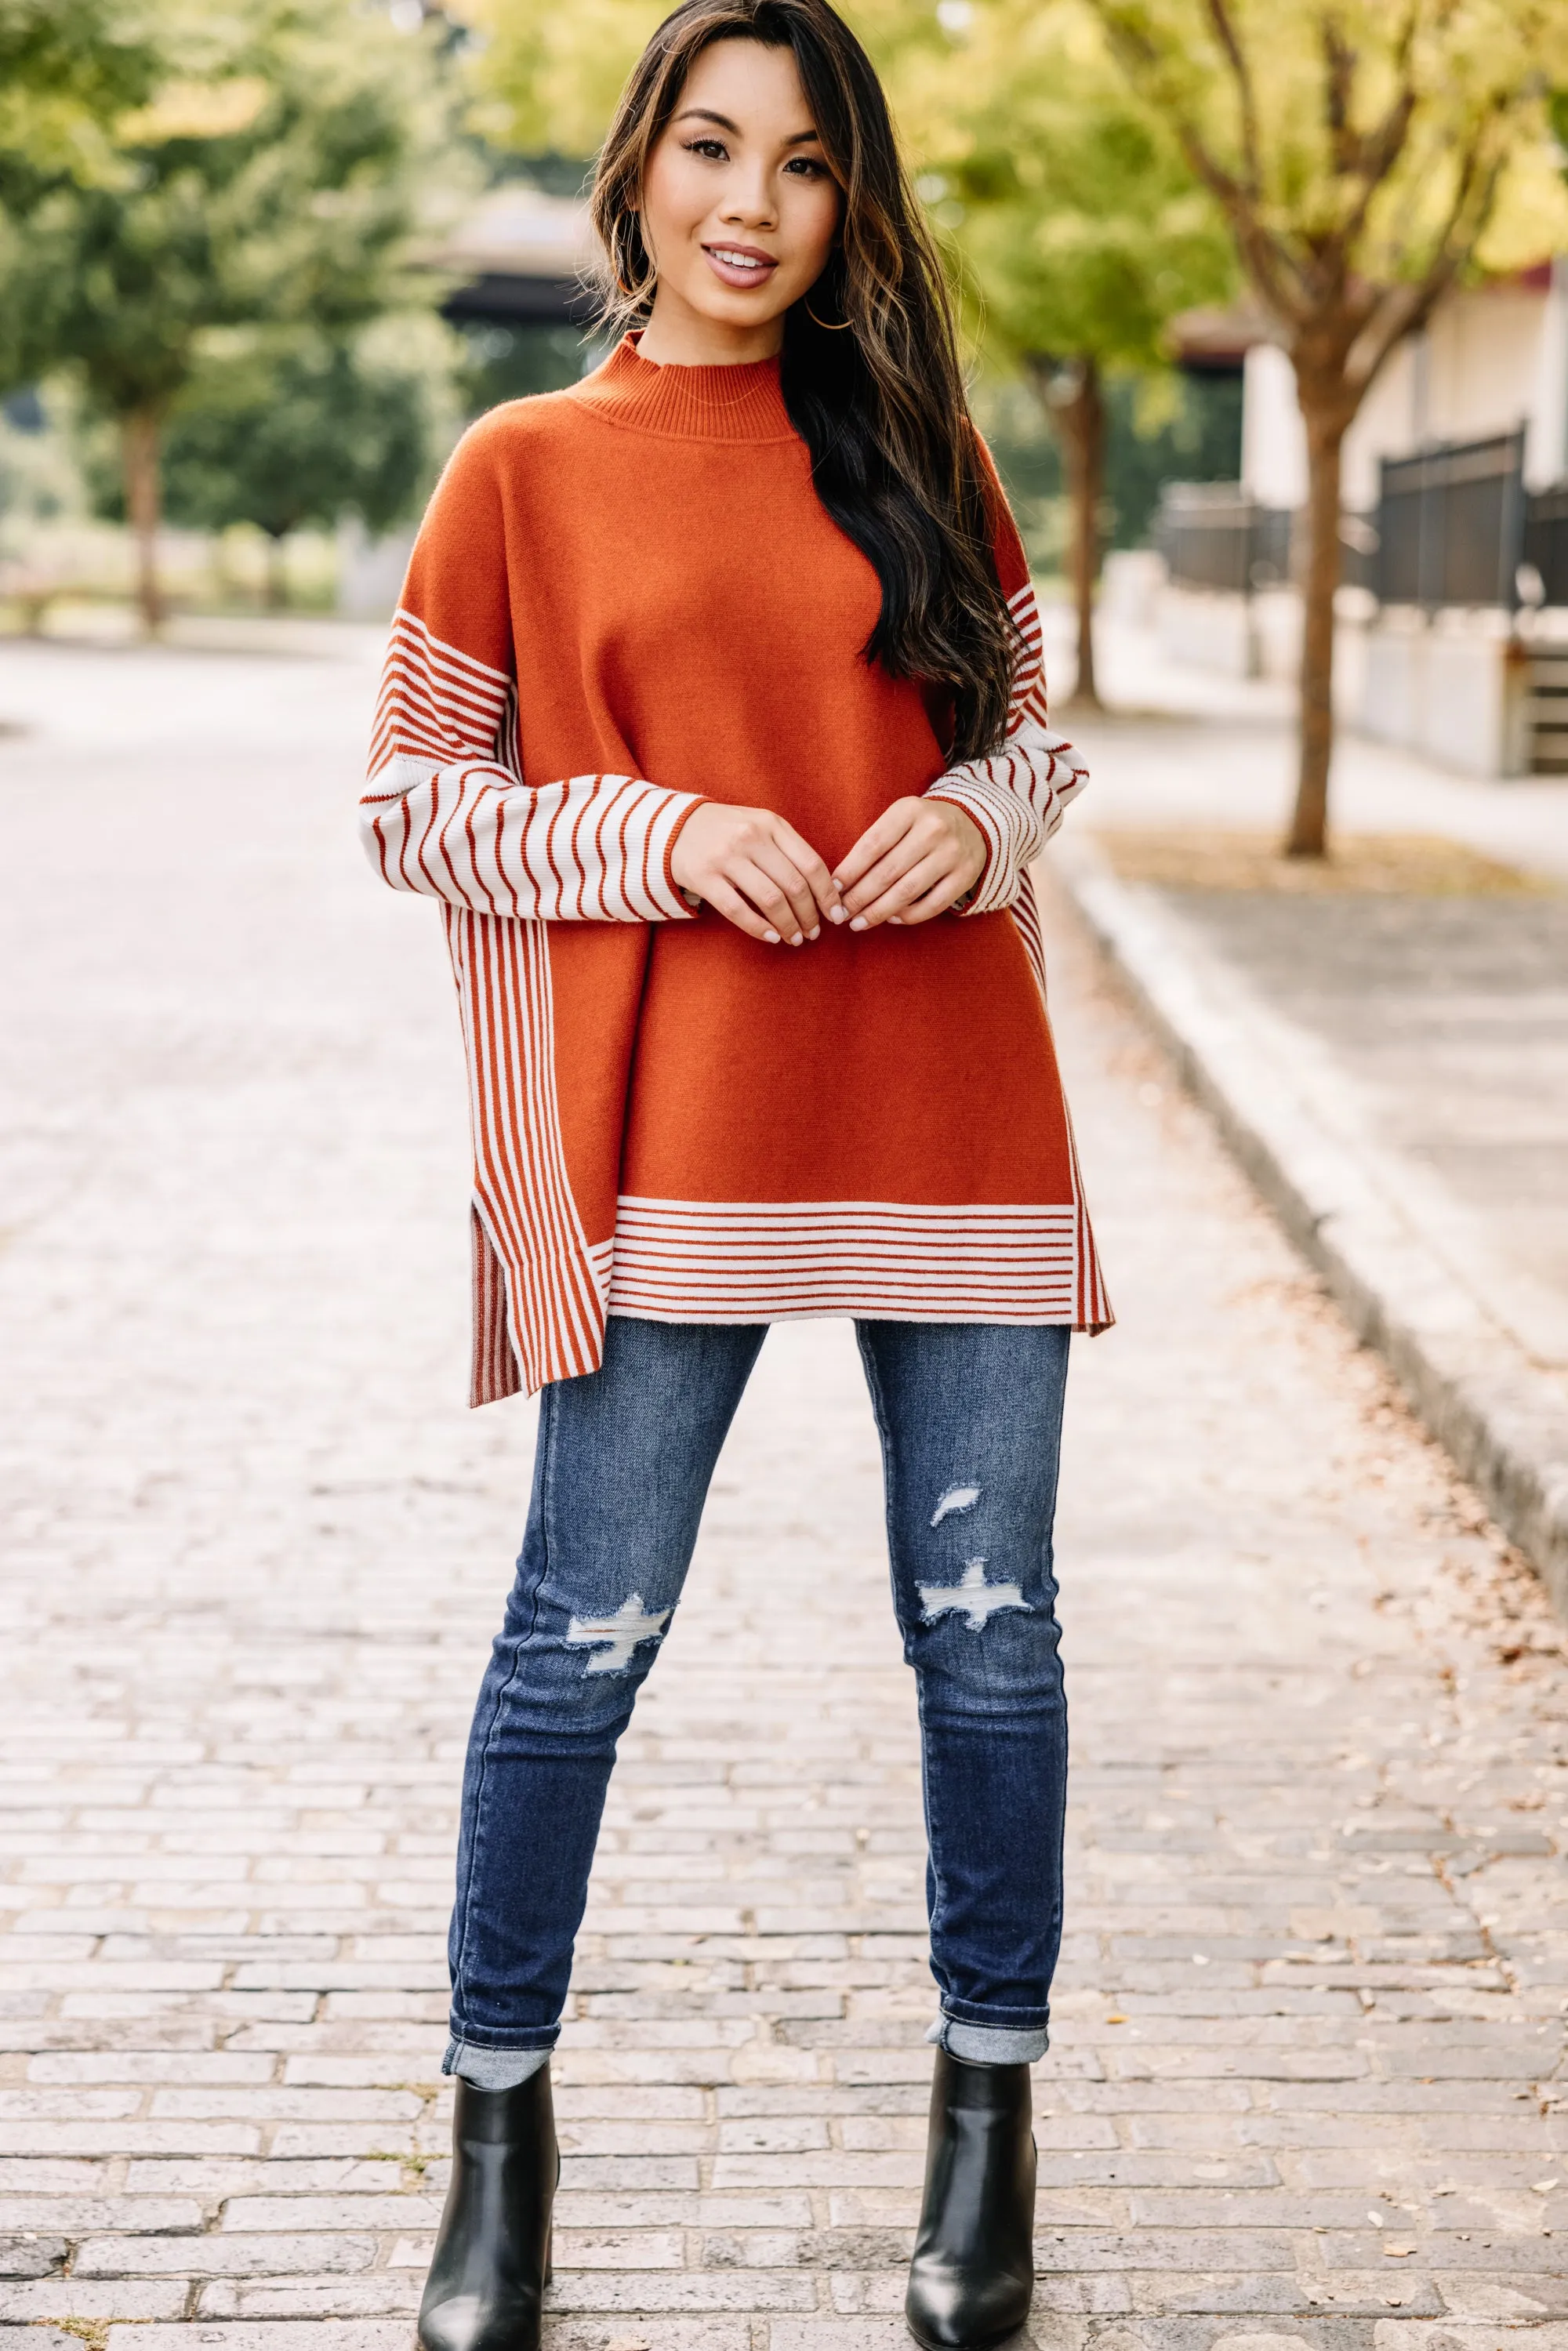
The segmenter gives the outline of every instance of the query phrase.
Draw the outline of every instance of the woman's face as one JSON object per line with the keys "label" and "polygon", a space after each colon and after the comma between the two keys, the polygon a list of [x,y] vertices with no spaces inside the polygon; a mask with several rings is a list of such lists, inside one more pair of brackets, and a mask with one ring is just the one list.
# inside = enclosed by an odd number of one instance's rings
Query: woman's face
{"label": "woman's face", "polygon": [[702,52],[689,72],[674,116],[648,158],[641,225],[658,280],[653,319],[644,339],[661,357],[678,358],[671,335],[740,359],[765,356],[780,348],[785,313],[816,281],[829,260],[839,225],[841,194],[826,163],[791,51],[737,37],[715,42]]}

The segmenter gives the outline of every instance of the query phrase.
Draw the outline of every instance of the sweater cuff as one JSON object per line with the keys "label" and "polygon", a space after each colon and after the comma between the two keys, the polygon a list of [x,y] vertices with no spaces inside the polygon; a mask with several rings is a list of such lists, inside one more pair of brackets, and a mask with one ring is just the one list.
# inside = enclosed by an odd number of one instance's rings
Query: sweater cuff
{"label": "sweater cuff", "polygon": [[671,790],[660,793],[660,802],[650,821],[646,837],[644,885],[655,919],[693,920],[696,911],[688,905],[673,876],[672,862],[674,844],[687,820],[706,802],[705,796]]}
{"label": "sweater cuff", "polygon": [[974,779],[949,777],[939,779],[923,797],[947,802],[962,810],[979,829],[986,847],[986,864],[967,896],[953,911],[965,917],[1006,908],[1017,894],[1023,841],[1020,811],[1013,795]]}

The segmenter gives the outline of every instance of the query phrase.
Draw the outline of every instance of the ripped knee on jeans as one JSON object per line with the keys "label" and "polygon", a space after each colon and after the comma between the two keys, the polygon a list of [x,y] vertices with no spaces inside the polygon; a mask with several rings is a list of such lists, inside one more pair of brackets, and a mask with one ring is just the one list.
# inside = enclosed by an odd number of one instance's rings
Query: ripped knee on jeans
{"label": "ripped knee on jeans", "polygon": [[613,1614],[592,1618],[570,1617],[565,1638],[569,1643],[587,1646],[592,1650],[584,1670],[589,1674],[622,1673],[632,1668],[636,1651],[646,1643],[660,1644],[674,1609],[646,1611],[641,1594],[633,1591]]}

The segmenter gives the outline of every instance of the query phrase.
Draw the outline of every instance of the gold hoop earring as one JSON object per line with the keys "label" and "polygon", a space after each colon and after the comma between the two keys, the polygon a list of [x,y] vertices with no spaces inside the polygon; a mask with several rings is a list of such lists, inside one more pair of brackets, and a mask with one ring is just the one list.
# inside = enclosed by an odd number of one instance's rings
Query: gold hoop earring
{"label": "gold hoop earring", "polygon": [[802,306],[809,319],[823,331],[845,331],[852,328],[852,322],[847,319],[837,322],[821,321],[811,308],[808,298],[802,296]]}

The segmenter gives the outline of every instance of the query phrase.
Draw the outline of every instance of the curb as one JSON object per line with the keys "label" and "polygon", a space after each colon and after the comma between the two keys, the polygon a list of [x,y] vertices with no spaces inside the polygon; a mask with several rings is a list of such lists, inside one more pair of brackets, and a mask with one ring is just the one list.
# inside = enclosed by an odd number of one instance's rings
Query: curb
{"label": "curb", "polygon": [[1154,890],[1119,882],[1096,846],[1082,838],[1054,844],[1049,867],[1195,1096],[1213,1117],[1227,1145],[1327,1286],[1360,1338],[1384,1354],[1419,1416],[1482,1497],[1497,1524],[1531,1561],[1561,1614],[1568,1617],[1568,1401],[1455,1264],[1428,1179],[1368,1134],[1352,1090],[1319,1040],[1266,1005],[1249,980]]}

